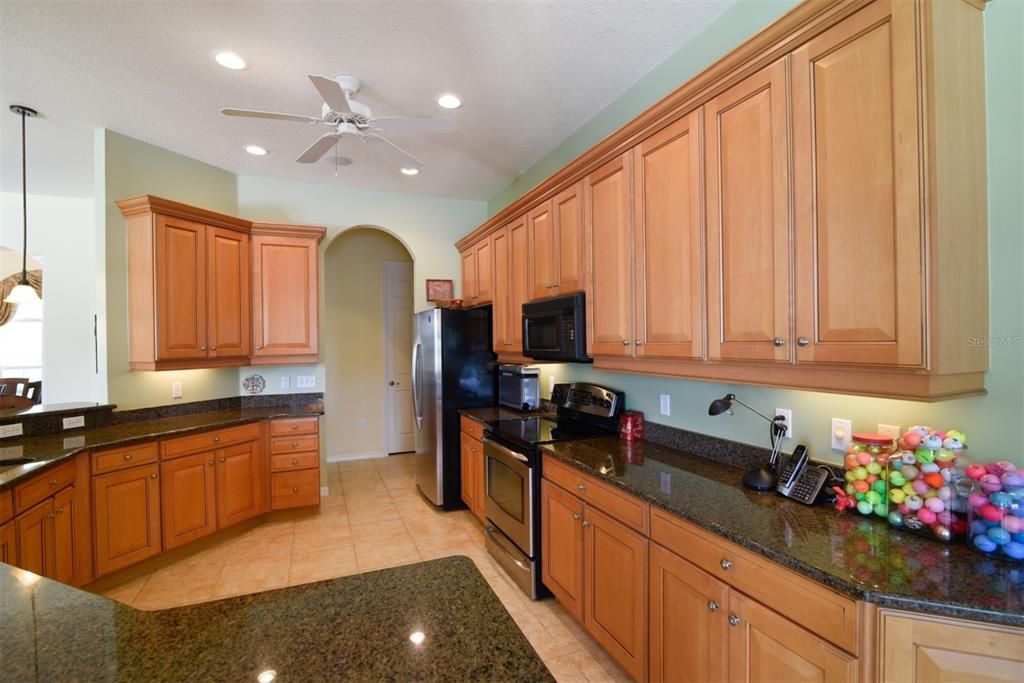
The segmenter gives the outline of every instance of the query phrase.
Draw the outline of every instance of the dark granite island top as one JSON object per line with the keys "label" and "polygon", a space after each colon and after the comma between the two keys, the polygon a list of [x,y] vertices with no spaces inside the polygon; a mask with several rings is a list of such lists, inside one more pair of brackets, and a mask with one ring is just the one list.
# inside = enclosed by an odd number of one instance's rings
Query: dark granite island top
{"label": "dark granite island top", "polygon": [[838,513],[828,506],[806,506],[771,493],[756,493],[741,487],[742,469],[646,441],[629,445],[618,437],[544,445],[545,453],[679,517],[851,597],[883,606],[1024,627],[1024,567],[987,558],[960,544],[946,545],[891,528],[882,521],[847,512]]}
{"label": "dark granite island top", "polygon": [[324,414],[323,403],[297,404],[207,411],[149,420],[126,421],[98,428],[72,431],[58,434],[0,441],[0,459],[13,458],[31,458],[32,462],[22,465],[8,466],[0,465],[0,491],[12,485],[19,480],[30,477],[75,455],[81,451],[126,445],[259,421],[274,418],[317,416]]}
{"label": "dark granite island top", "polygon": [[[342,680],[348,681],[419,680],[468,681],[553,681],[552,676],[469,558],[450,557],[406,566],[168,610],[146,612],[0,564],[0,633],[4,634],[0,658],[0,678],[4,681],[45,680],[134,681],[256,681],[260,672],[275,671],[274,682]],[[409,636],[421,632],[423,641],[416,645]]]}

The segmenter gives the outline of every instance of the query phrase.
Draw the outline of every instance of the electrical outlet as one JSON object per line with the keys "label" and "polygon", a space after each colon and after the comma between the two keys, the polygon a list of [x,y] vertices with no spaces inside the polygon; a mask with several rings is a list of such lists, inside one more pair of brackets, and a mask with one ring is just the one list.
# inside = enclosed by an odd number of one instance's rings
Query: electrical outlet
{"label": "electrical outlet", "polygon": [[22,423],[12,423],[14,424],[0,425],[0,438],[13,437],[23,435],[23,427]]}
{"label": "electrical outlet", "polygon": [[670,402],[670,395],[666,394],[659,394],[659,409],[660,415],[665,416],[670,416],[671,409]]}
{"label": "electrical outlet", "polygon": [[891,437],[894,439],[898,440],[902,434],[900,425],[890,425],[878,423],[877,428],[878,433],[884,435]]}
{"label": "electrical outlet", "polygon": [[552,375],[553,376],[549,376],[548,391],[549,395],[554,389],[556,382],[557,384],[557,379]]}
{"label": "electrical outlet", "polygon": [[359,423],[361,429],[366,429],[368,426],[368,419],[366,418],[361,418]]}
{"label": "electrical outlet", "polygon": [[72,437],[67,437],[63,439],[63,448],[67,449],[74,448],[80,448],[85,446],[85,436],[74,436]]}
{"label": "electrical outlet", "polygon": [[290,389],[290,376],[285,375],[280,378],[280,389]]}
{"label": "electrical outlet", "polygon": [[831,446],[832,450],[845,452],[849,447],[852,442],[852,423],[849,419],[835,418],[831,418]]}
{"label": "electrical outlet", "polygon": [[794,429],[793,422],[793,415],[791,409],[787,409],[775,408],[775,416],[781,416],[785,418],[785,424],[787,428],[784,438],[789,439],[793,438]]}
{"label": "electrical outlet", "polygon": [[312,388],[316,386],[316,380],[315,375],[296,375],[296,384],[297,388]]}
{"label": "electrical outlet", "polygon": [[183,396],[183,383],[179,381],[180,382],[173,382],[171,385],[171,395],[172,399],[181,399]]}
{"label": "electrical outlet", "polygon": [[85,426],[85,421],[84,416],[74,416],[72,417],[63,418],[62,425],[64,430],[83,427]]}

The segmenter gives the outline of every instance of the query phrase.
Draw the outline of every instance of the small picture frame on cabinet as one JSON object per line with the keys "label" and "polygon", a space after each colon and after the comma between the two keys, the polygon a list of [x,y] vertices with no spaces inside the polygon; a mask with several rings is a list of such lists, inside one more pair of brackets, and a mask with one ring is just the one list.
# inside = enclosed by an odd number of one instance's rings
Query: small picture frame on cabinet
{"label": "small picture frame on cabinet", "polygon": [[454,291],[453,280],[447,279],[426,279],[426,298],[428,302],[452,299]]}

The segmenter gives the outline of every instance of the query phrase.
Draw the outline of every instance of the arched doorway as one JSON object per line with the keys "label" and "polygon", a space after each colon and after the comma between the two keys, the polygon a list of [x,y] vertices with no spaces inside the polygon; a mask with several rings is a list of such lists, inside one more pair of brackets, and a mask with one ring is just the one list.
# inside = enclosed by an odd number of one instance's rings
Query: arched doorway
{"label": "arched doorway", "polygon": [[323,349],[325,368],[325,398],[331,417],[325,421],[325,450],[328,461],[375,457],[412,450],[412,413],[409,374],[413,305],[412,277],[413,258],[406,246],[386,230],[373,226],[356,226],[341,233],[331,241],[324,252],[324,296]]}

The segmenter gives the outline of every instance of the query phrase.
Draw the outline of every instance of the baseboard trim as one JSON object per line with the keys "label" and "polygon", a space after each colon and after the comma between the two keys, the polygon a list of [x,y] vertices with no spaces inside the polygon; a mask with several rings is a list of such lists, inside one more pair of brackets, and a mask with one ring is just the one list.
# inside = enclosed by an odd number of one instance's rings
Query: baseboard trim
{"label": "baseboard trim", "polygon": [[331,463],[343,462],[353,460],[357,460],[387,457],[388,453],[380,451],[372,451],[370,452],[365,452],[349,454],[329,455],[326,458],[326,462]]}

